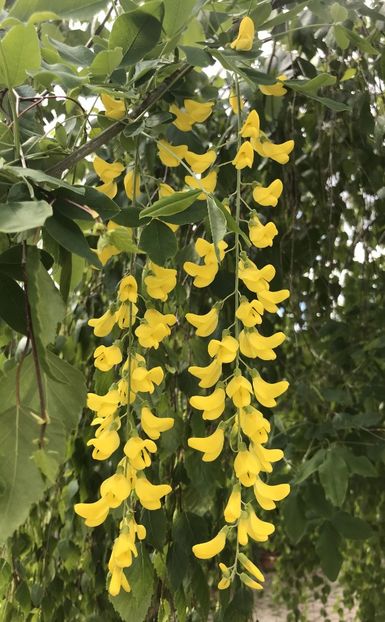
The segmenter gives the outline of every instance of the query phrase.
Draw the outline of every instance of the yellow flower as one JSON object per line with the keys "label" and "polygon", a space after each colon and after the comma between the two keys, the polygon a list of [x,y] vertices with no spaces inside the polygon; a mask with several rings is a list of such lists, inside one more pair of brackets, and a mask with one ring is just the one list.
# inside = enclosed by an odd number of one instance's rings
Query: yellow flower
{"label": "yellow flower", "polygon": [[152,274],[145,277],[144,282],[146,286],[148,295],[154,299],[158,299],[162,301],[166,301],[170,292],[175,288],[177,280],[177,270],[165,268],[158,266],[152,262],[149,262],[149,269]]}
{"label": "yellow flower", "polygon": [[121,330],[125,329],[135,324],[138,311],[138,307],[133,303],[129,304],[125,303],[122,303],[119,308],[115,313],[115,320]]}
{"label": "yellow flower", "polygon": [[236,311],[236,317],[243,322],[244,327],[252,327],[256,325],[262,323],[262,315],[264,311],[263,305],[257,300],[253,300],[249,302],[247,299],[241,299],[240,305]]}
{"label": "yellow flower", "polygon": [[115,413],[119,404],[120,400],[120,396],[118,390],[114,389],[109,391],[104,395],[100,396],[94,393],[87,393],[87,407],[97,413],[98,417],[104,418],[109,416]]}
{"label": "yellow flower", "polygon": [[231,494],[229,498],[226,506],[224,510],[224,518],[227,523],[232,523],[239,519],[241,515],[241,490],[239,485],[234,485]]}
{"label": "yellow flower", "polygon": [[256,293],[269,288],[269,282],[275,277],[275,269],[273,265],[269,264],[260,269],[250,260],[248,258],[246,261],[242,260],[239,263],[239,277],[250,291]]}
{"label": "yellow flower", "polygon": [[287,497],[290,492],[290,488],[289,484],[267,485],[269,484],[264,483],[258,476],[254,485],[254,491],[255,497],[260,506],[265,510],[273,510],[276,506],[275,501],[279,501]]}
{"label": "yellow flower", "polygon": [[277,227],[273,222],[269,222],[263,225],[255,214],[249,223],[249,236],[252,243],[256,248],[265,248],[273,245],[273,239],[278,233]]}
{"label": "yellow flower", "polygon": [[252,589],[257,590],[261,590],[264,588],[258,582],[254,580],[245,573],[241,573],[240,576],[240,580],[247,586]]}
{"label": "yellow flower", "polygon": [[238,558],[241,563],[246,570],[255,577],[258,581],[263,582],[265,581],[264,575],[262,573],[259,569],[252,561],[248,559],[246,555],[242,553],[239,553]]}
{"label": "yellow flower", "polygon": [[230,586],[231,582],[230,578],[228,577],[222,577],[217,586],[219,590],[223,590],[228,588]]}
{"label": "yellow flower", "polygon": [[[231,89],[229,97],[229,103],[232,110],[234,114],[238,114],[239,110],[238,99],[235,89]],[[244,102],[242,98],[240,96],[240,110],[242,110],[244,106]]]}
{"label": "yellow flower", "polygon": [[255,32],[254,22],[250,17],[246,16],[241,21],[238,34],[235,40],[231,44],[231,48],[240,51],[248,51],[252,49]]}
{"label": "yellow flower", "polygon": [[226,388],[226,392],[228,396],[232,399],[234,404],[237,408],[241,408],[250,404],[251,400],[252,387],[250,382],[246,378],[241,375],[235,375],[232,379],[228,384]]}
{"label": "yellow flower", "polygon": [[113,313],[108,309],[101,317],[88,320],[88,325],[94,328],[94,335],[98,337],[103,337],[108,335],[112,330],[115,324],[116,319],[115,317],[115,313]]}
{"label": "yellow flower", "polygon": [[127,301],[132,303],[136,303],[138,298],[138,288],[136,280],[133,275],[128,275],[123,277],[119,284],[118,295],[120,301],[125,302]]}
{"label": "yellow flower", "polygon": [[259,463],[259,470],[264,472],[271,473],[273,468],[271,463],[276,462],[282,459],[284,454],[281,449],[268,449],[264,447],[259,443],[253,442],[251,446],[251,450],[256,457]]}
{"label": "yellow flower", "polygon": [[221,530],[214,538],[206,542],[194,545],[192,548],[194,555],[199,559],[209,559],[220,553],[224,549],[226,542],[226,530]]}
{"label": "yellow flower", "polygon": [[236,169],[240,170],[248,166],[250,169],[253,165],[254,155],[254,151],[250,141],[245,141],[241,146],[238,151],[232,163]]}
{"label": "yellow flower", "polygon": [[112,181],[112,182],[105,183],[95,187],[100,192],[104,194],[109,198],[112,199],[116,196],[118,188],[116,183]]}
{"label": "yellow flower", "polygon": [[115,539],[110,561],[111,566],[116,566],[120,568],[131,566],[134,557],[138,555],[135,543],[135,533],[125,530],[119,534],[118,538]]}
{"label": "yellow flower", "polygon": [[137,436],[135,437],[131,437],[126,443],[124,447],[124,452],[133,468],[137,470],[141,470],[151,465],[151,458],[148,452],[155,453],[157,449],[156,444],[152,440],[146,439],[144,440]]}
{"label": "yellow flower", "polygon": [[192,375],[200,379],[199,386],[202,388],[209,388],[216,384],[220,377],[222,372],[222,366],[215,358],[209,365],[205,367],[195,366],[191,366],[187,369]]}
{"label": "yellow flower", "polygon": [[197,329],[196,331],[196,335],[202,337],[206,337],[213,333],[217,327],[218,323],[218,311],[214,306],[208,313],[200,315],[191,313],[187,313],[185,317],[188,322]]}
{"label": "yellow flower", "polygon": [[214,339],[210,340],[208,347],[208,352],[210,356],[215,358],[219,363],[229,363],[233,361],[236,357],[238,349],[238,342],[233,336],[227,335],[223,337],[221,341]]}
{"label": "yellow flower", "polygon": [[283,394],[289,387],[289,383],[285,380],[274,383],[270,383],[266,381],[258,374],[255,374],[252,381],[255,396],[258,401],[265,407],[271,408],[277,405],[275,398]]}
{"label": "yellow flower", "polygon": [[[209,242],[203,238],[198,238],[195,243],[195,250],[198,255],[204,259],[205,264],[218,263],[217,257],[214,244]],[[217,246],[219,254],[219,259],[222,261],[224,257],[226,248],[229,246],[224,240],[219,241]]]}
{"label": "yellow flower", "polygon": [[103,235],[98,241],[96,253],[99,259],[103,266],[104,266],[111,257],[121,253],[120,249],[109,243]]}
{"label": "yellow flower", "polygon": [[[141,182],[139,173],[137,171],[136,176],[134,169],[130,169],[126,174],[123,181],[126,194],[129,199],[132,200],[139,195],[140,191],[140,186]],[[135,189],[134,186],[134,178],[135,180]]]}
{"label": "yellow flower", "polygon": [[217,181],[217,175],[216,171],[212,171],[205,176],[204,178],[198,179],[189,175],[185,176],[185,183],[193,189],[204,189],[198,196],[198,200],[204,200],[207,198],[207,194],[213,193],[215,189]]}
{"label": "yellow flower", "polygon": [[218,427],[215,432],[210,435],[206,437],[192,437],[188,439],[188,446],[203,453],[202,460],[206,462],[211,462],[217,459],[222,451],[224,443],[224,432],[222,428]]}
{"label": "yellow flower", "polygon": [[95,172],[102,181],[106,184],[110,183],[116,178],[123,172],[124,168],[123,164],[118,162],[108,163],[98,156],[95,156],[93,163],[93,165]]}
{"label": "yellow flower", "polygon": [[162,198],[170,196],[175,193],[175,190],[168,184],[164,183],[160,183],[159,186],[159,190],[158,192],[159,198]]}
{"label": "yellow flower", "polygon": [[[120,397],[120,401],[122,405],[127,405],[128,403],[128,384],[127,379],[123,378],[118,381],[118,389]],[[129,403],[132,404],[135,400],[136,399],[136,395],[132,390],[130,393],[130,399]]]}
{"label": "yellow flower", "polygon": [[240,409],[239,413],[240,417],[240,425],[243,433],[255,442],[264,443],[268,441],[268,434],[270,431],[270,424],[268,420],[263,417],[263,414],[252,406],[248,406],[248,407]]}
{"label": "yellow flower", "polygon": [[161,507],[160,499],[170,493],[172,489],[168,484],[154,485],[148,481],[146,477],[143,475],[138,477],[135,486],[135,491],[142,506],[147,509],[151,510],[155,510]]}
{"label": "yellow flower", "polygon": [[155,389],[155,385],[160,385],[164,377],[164,373],[161,367],[155,367],[149,370],[147,370],[144,366],[140,366],[135,369],[132,373],[131,382],[131,387],[134,392],[148,392],[152,394]]}
{"label": "yellow flower", "polygon": [[164,315],[154,309],[148,309],[145,313],[144,318],[144,322],[135,330],[135,334],[138,338],[141,347],[158,349],[160,343],[165,337],[170,335],[171,331],[169,327],[176,323],[176,317],[172,314],[168,314]]}
{"label": "yellow flower", "polygon": [[96,432],[95,438],[91,439],[87,442],[87,446],[93,446],[92,458],[96,460],[104,460],[109,458],[120,445],[120,440],[119,435],[116,430],[107,429],[103,429],[100,433]]}
{"label": "yellow flower", "polygon": [[118,364],[122,361],[122,354],[119,347],[115,345],[109,346],[100,345],[95,349],[94,354],[94,363],[95,367],[104,372],[109,371],[113,367]]}
{"label": "yellow flower", "polygon": [[193,283],[195,287],[199,288],[203,288],[208,286],[214,281],[215,277],[218,273],[219,267],[218,263],[211,263],[207,265],[205,263],[201,265],[196,264],[188,261],[183,264],[183,268],[190,276],[194,277]]}
{"label": "yellow flower", "polygon": [[130,592],[131,588],[125,576],[123,568],[114,565],[111,569],[111,576],[109,584],[108,591],[111,596],[117,596],[120,592],[122,587],[126,592]]}
{"label": "yellow flower", "polygon": [[263,206],[269,206],[276,207],[278,200],[282,193],[283,189],[283,182],[279,179],[275,179],[270,185],[266,187],[260,186],[256,186],[253,191],[253,197],[255,201],[259,204]]}
{"label": "yellow flower", "polygon": [[102,482],[100,489],[101,497],[106,500],[110,508],[116,508],[129,496],[131,489],[129,482],[123,473],[116,473]]}
{"label": "yellow flower", "polygon": [[119,120],[123,118],[126,114],[125,104],[124,100],[118,100],[112,97],[106,93],[102,93],[101,98],[103,105],[105,109],[105,116],[110,119]]}
{"label": "yellow flower", "polygon": [[205,172],[216,160],[216,154],[214,150],[210,150],[203,154],[197,154],[188,150],[185,156],[185,159],[190,166],[194,173],[200,174]]}
{"label": "yellow flower", "polygon": [[203,410],[202,418],[206,420],[214,420],[218,418],[223,412],[225,408],[225,392],[223,388],[217,387],[213,393],[207,396],[192,396],[189,400],[192,407],[198,410]]}
{"label": "yellow flower", "polygon": [[257,294],[258,299],[261,303],[266,311],[273,313],[275,313],[279,310],[277,305],[286,299],[290,296],[289,290],[285,289],[274,292],[270,291],[267,287],[267,289],[261,289]]}
{"label": "yellow flower", "polygon": [[95,527],[103,523],[107,517],[110,507],[106,499],[101,498],[97,501],[93,503],[77,503],[74,507],[74,511],[80,516],[85,519],[85,525],[91,527]]}
{"label": "yellow flower", "polygon": [[263,360],[276,360],[276,355],[273,349],[282,344],[286,337],[283,332],[278,332],[268,337],[263,337],[256,329],[252,330],[241,330],[239,337],[239,345],[241,353],[250,358],[259,358]]}
{"label": "yellow flower", "polygon": [[234,469],[236,476],[239,480],[243,486],[248,487],[254,485],[257,476],[260,470],[260,465],[256,455],[245,448],[237,453],[236,457],[234,461]]}
{"label": "yellow flower", "polygon": [[174,419],[170,417],[163,417],[161,418],[154,415],[148,407],[143,407],[141,410],[141,425],[143,430],[150,438],[154,440],[159,439],[161,433],[166,431],[172,428],[174,424]]}
{"label": "yellow flower", "polygon": [[280,144],[275,144],[267,140],[262,142],[258,139],[251,139],[251,143],[254,150],[262,157],[269,158],[281,164],[286,164],[289,160],[289,155],[292,151],[294,147],[294,141],[290,140]]}
{"label": "yellow flower", "polygon": [[181,109],[175,104],[169,105],[169,112],[176,116],[172,123],[182,132],[188,132],[192,130],[192,127],[195,122],[191,115],[188,112]]}
{"label": "yellow flower", "polygon": [[187,113],[194,123],[202,123],[211,115],[214,102],[206,102],[202,103],[189,99],[184,99],[184,106]]}
{"label": "yellow flower", "polygon": [[279,97],[284,95],[287,91],[282,84],[287,78],[283,73],[277,77],[277,82],[272,85],[259,85],[259,89],[264,95],[271,96],[277,96]]}
{"label": "yellow flower", "polygon": [[241,136],[245,138],[251,138],[249,137],[257,138],[259,137],[260,129],[260,120],[257,111],[253,109],[249,113],[240,131]]}
{"label": "yellow flower", "polygon": [[253,539],[258,542],[267,541],[269,535],[271,535],[275,530],[274,525],[258,518],[253,509],[249,508],[247,523],[247,527],[248,535]]}
{"label": "yellow flower", "polygon": [[175,146],[169,143],[165,140],[161,140],[157,142],[158,150],[158,154],[161,161],[165,166],[170,167],[178,167],[181,161],[186,155],[188,151],[187,145],[183,145]]}

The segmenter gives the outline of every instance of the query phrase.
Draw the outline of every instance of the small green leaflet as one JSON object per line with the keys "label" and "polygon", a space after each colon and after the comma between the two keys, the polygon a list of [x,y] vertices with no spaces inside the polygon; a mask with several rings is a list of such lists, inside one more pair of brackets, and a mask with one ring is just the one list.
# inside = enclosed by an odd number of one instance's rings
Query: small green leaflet
{"label": "small green leaflet", "polygon": [[160,218],[163,216],[170,216],[185,211],[198,197],[201,191],[199,190],[192,190],[185,192],[176,192],[169,196],[161,198],[150,206],[142,210],[140,214],[140,219],[147,217]]}

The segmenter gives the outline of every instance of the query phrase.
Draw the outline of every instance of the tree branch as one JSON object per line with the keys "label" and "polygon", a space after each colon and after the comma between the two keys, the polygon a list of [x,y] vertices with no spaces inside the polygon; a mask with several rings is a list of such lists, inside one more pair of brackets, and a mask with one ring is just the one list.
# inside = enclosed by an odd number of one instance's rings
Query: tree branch
{"label": "tree branch", "polygon": [[165,93],[178,81],[193,69],[193,65],[185,64],[175,71],[167,78],[152,92],[144,99],[142,103],[133,110],[126,120],[118,121],[103,131],[97,136],[78,148],[73,153],[66,157],[60,162],[44,171],[55,177],[60,177],[64,171],[71,169],[73,166],[95,151],[116,136],[132,123],[136,122],[158,101],[162,98]]}

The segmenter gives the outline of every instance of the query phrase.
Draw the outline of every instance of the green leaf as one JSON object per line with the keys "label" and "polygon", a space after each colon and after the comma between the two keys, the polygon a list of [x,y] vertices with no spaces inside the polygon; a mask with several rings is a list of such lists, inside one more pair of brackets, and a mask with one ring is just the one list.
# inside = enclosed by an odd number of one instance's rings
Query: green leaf
{"label": "green leaf", "polygon": [[352,516],[346,512],[340,511],[333,515],[331,519],[332,522],[335,527],[342,536],[349,539],[365,539],[369,538],[373,535],[373,531],[370,525],[359,517]]}
{"label": "green leaf", "polygon": [[345,31],[346,29],[340,25],[335,25],[333,28],[333,32],[337,45],[343,50],[348,49],[350,40]]}
{"label": "green leaf", "polygon": [[165,13],[163,23],[163,27],[167,35],[170,39],[175,35],[182,31],[189,21],[196,4],[196,0],[165,0]]}
{"label": "green leaf", "polygon": [[35,29],[33,25],[26,25],[18,24],[13,27],[4,37],[0,43],[0,83],[10,88],[24,84],[27,78],[27,72],[39,69],[41,62],[40,47],[38,37]]}
{"label": "green leaf", "polygon": [[86,210],[92,210],[104,220],[109,220],[115,216],[120,212],[119,206],[111,199],[99,191],[95,187],[89,186],[83,186],[82,189],[84,196],[80,197],[77,193],[80,188],[76,186],[66,188],[59,188],[55,193],[55,199],[54,208],[60,210],[60,213],[68,218],[72,218],[77,220],[94,218],[96,215]]}
{"label": "green leaf", "polygon": [[132,590],[129,594],[122,590],[118,596],[110,598],[111,603],[124,622],[144,622],[152,599],[154,588],[154,573],[152,564],[145,546],[141,543],[138,547],[138,556],[130,568],[124,570]]}
{"label": "green leaf", "polygon": [[54,5],[51,0],[16,0],[9,14],[22,21],[27,21],[34,13],[54,10],[57,15],[65,19],[91,20],[98,12],[105,9],[106,5],[105,0],[55,0]]}
{"label": "green leaf", "polygon": [[90,49],[85,46],[71,46],[64,43],[58,40],[50,40],[54,47],[57,51],[62,59],[78,67],[89,67],[93,61],[94,57],[94,53]]}
{"label": "green leaf", "polygon": [[336,506],[341,506],[344,500],[346,495],[349,477],[348,469],[345,461],[342,456],[342,452],[340,452],[338,448],[332,448],[327,451],[324,462],[319,466],[319,474],[320,480],[325,492],[325,496]]}
{"label": "green leaf", "polygon": [[330,13],[334,22],[341,22],[346,20],[347,19],[349,14],[347,9],[339,3],[335,2],[331,5],[330,9]]}
{"label": "green leaf", "polygon": [[0,317],[14,330],[25,335],[27,334],[26,317],[26,300],[24,291],[15,281],[4,274],[0,274],[0,289],[1,293],[0,298]]}
{"label": "green leaf", "polygon": [[11,233],[25,231],[33,228],[42,226],[48,217],[52,216],[52,208],[50,204],[43,200],[38,201],[34,201],[12,202],[0,204],[0,231],[7,233]]}
{"label": "green leaf", "polygon": [[285,12],[279,11],[277,16],[262,24],[260,29],[266,30],[270,30],[274,27],[282,24],[286,24],[293,18],[297,16],[299,12],[306,8],[310,2],[306,1],[298,4],[292,9]]}
{"label": "green leaf", "polygon": [[252,246],[248,237],[240,228],[231,214],[229,210],[225,207],[221,201],[215,197],[214,199],[218,207],[222,212],[226,220],[228,230],[239,234],[243,239],[246,245],[249,247]]}
{"label": "green leaf", "polygon": [[317,470],[323,461],[325,456],[325,449],[319,449],[310,459],[305,461],[299,467],[296,474],[295,483],[299,484],[304,481]]}
{"label": "green leaf", "polygon": [[[51,375],[53,373],[49,366],[48,357],[47,345],[54,342],[56,337],[58,324],[63,320],[65,313],[65,307],[60,294],[48,273],[45,269],[40,261],[39,253],[37,247],[27,246],[27,257],[26,270],[28,282],[28,298],[31,315],[34,339],[39,360],[41,365],[47,374]],[[60,382],[64,378],[59,378]]]}
{"label": "green leaf", "polygon": [[162,220],[168,223],[180,225],[186,224],[190,224],[203,221],[207,214],[207,205],[205,201],[195,201],[191,206],[184,211],[179,213],[172,216],[166,216],[162,217]]}
{"label": "green leaf", "polygon": [[[15,245],[9,248],[0,255],[0,271],[15,280],[20,281],[24,281],[25,277],[25,273],[23,263],[23,248],[21,244]],[[40,260],[45,268],[48,270],[53,266],[53,258],[44,250],[38,249]]]}
{"label": "green leaf", "polygon": [[218,206],[216,202],[212,197],[208,196],[207,199],[207,205],[208,215],[212,240],[214,244],[216,254],[219,261],[219,252],[217,246],[219,242],[223,239],[226,233],[226,219],[222,211]]}
{"label": "green leaf", "polygon": [[140,240],[139,247],[145,251],[153,262],[161,266],[163,266],[168,258],[174,256],[177,250],[177,244],[175,235],[167,225],[157,220],[152,220],[147,226],[143,228]]}
{"label": "green leaf", "polygon": [[288,86],[299,92],[306,93],[304,94],[310,93],[312,94],[317,92],[317,90],[323,87],[328,86],[334,85],[337,81],[336,77],[326,73],[320,73],[315,77],[309,80],[291,80],[285,81],[285,86]]}
{"label": "green leaf", "polygon": [[65,188],[79,195],[85,195],[85,190],[84,186],[79,187],[73,186],[66,182],[57,178],[53,177],[42,171],[34,169],[14,166],[5,166],[0,169],[0,174],[5,176],[18,179],[20,178],[24,180],[29,179],[37,185],[50,188]]}
{"label": "green leaf", "polygon": [[307,525],[305,514],[301,505],[299,495],[294,492],[289,495],[289,496],[282,504],[281,509],[284,519],[284,527],[289,537],[293,544],[297,544],[302,538],[306,531]]}
{"label": "green leaf", "polygon": [[74,222],[57,214],[47,219],[45,227],[50,236],[57,242],[67,250],[87,260],[92,265],[101,269],[101,264],[96,254],[90,248],[79,226]]}
{"label": "green leaf", "polygon": [[133,241],[132,236],[126,228],[122,227],[119,227],[109,232],[108,236],[112,244],[122,251],[128,253],[138,253],[143,252],[136,245]]}
{"label": "green leaf", "polygon": [[258,30],[260,25],[264,24],[269,17],[272,11],[272,6],[270,1],[263,2],[258,2],[257,8],[250,12],[250,16],[254,23],[256,30]]}
{"label": "green leaf", "polygon": [[344,448],[343,457],[351,473],[354,474],[360,475],[364,477],[376,477],[377,471],[373,464],[367,456],[363,455],[357,456],[351,451],[347,448]]}
{"label": "green leaf", "polygon": [[143,209],[140,214],[140,218],[148,217],[159,218],[163,216],[170,216],[181,212],[187,209],[197,198],[200,193],[200,190],[191,190],[184,192],[176,192],[171,195],[160,199],[151,205]]}
{"label": "green leaf", "polygon": [[152,15],[140,9],[120,15],[115,21],[110,34],[109,45],[112,49],[118,47],[122,48],[124,54],[122,64],[127,65],[132,65],[143,59],[145,55],[153,49],[160,39],[162,25],[160,21]]}
{"label": "green leaf", "polygon": [[147,533],[146,536],[146,540],[150,545],[161,551],[166,542],[167,524],[164,508],[157,510],[143,510],[141,521],[146,528]]}
{"label": "green leaf", "polygon": [[318,541],[316,545],[316,550],[321,562],[321,566],[323,571],[330,581],[334,581],[337,579],[342,563],[343,559],[339,549],[341,538],[330,522],[326,521],[321,527]]}
{"label": "green leaf", "polygon": [[198,46],[186,46],[182,45],[178,47],[184,52],[186,59],[188,63],[194,66],[202,67],[206,67],[214,63],[212,56],[205,50]]}
{"label": "green leaf", "polygon": [[[5,541],[26,519],[32,505],[40,500],[49,481],[44,482],[38,469],[31,457],[37,448],[36,441],[40,434],[40,425],[33,413],[39,413],[39,402],[33,360],[30,354],[23,362],[19,370],[20,381],[19,386],[20,405],[16,403],[16,389],[17,367],[10,368],[0,379],[0,421],[3,432],[0,438],[0,540]],[[66,362],[53,354],[48,352],[49,364],[56,374],[66,378],[67,384],[60,383],[43,374],[43,380],[47,410],[49,421],[46,428],[47,450],[58,466],[64,460],[66,453],[66,441],[78,421],[86,398],[86,388],[81,373]]]}
{"label": "green leaf", "polygon": [[123,53],[122,48],[118,47],[112,49],[104,50],[100,51],[95,57],[91,64],[90,69],[91,74],[95,76],[110,76],[113,71],[119,66],[123,57]]}

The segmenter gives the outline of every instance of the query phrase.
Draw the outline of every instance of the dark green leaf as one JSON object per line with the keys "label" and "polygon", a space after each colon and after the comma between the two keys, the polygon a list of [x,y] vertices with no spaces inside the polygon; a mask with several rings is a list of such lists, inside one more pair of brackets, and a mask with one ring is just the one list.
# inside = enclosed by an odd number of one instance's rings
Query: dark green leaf
{"label": "dark green leaf", "polygon": [[164,509],[160,509],[158,510],[143,510],[142,518],[142,522],[146,528],[146,540],[150,545],[161,551],[166,541],[167,523]]}
{"label": "dark green leaf", "polygon": [[26,302],[24,290],[12,279],[4,274],[0,274],[0,317],[14,330],[23,334],[27,334],[26,315]]}
{"label": "dark green leaf", "polygon": [[320,559],[322,569],[330,581],[334,581],[337,579],[343,560],[342,556],[339,550],[340,542],[340,536],[331,524],[327,521],[321,526],[318,542],[316,546],[316,549]]}
{"label": "dark green leaf", "polygon": [[351,539],[365,539],[370,538],[373,534],[373,530],[369,524],[360,518],[352,516],[346,512],[340,511],[333,515],[331,520],[334,526],[343,537]]}
{"label": "dark green leaf", "polygon": [[92,265],[101,268],[101,264],[96,254],[90,248],[81,230],[76,223],[57,214],[57,215],[50,217],[46,222],[45,226],[47,231],[52,238],[67,250],[87,260]]}
{"label": "dark green leaf", "polygon": [[115,20],[110,34],[109,45],[110,49],[118,47],[122,48],[124,54],[122,64],[127,65],[132,65],[143,59],[145,55],[153,49],[159,40],[161,33],[161,22],[152,15],[142,10],[138,9],[121,15]]}
{"label": "dark green leaf", "polygon": [[[18,281],[24,281],[25,277],[23,262],[23,248],[21,244],[19,244],[9,248],[0,255],[0,272]],[[42,249],[38,249],[40,260],[47,271],[53,266],[53,259],[49,253]]]}
{"label": "dark green leaf", "polygon": [[305,515],[299,496],[296,492],[292,492],[289,496],[282,504],[281,509],[284,519],[284,527],[291,541],[296,544],[301,540],[306,531],[307,523]]}
{"label": "dark green leaf", "polygon": [[161,266],[163,266],[168,258],[174,256],[177,250],[177,242],[174,234],[168,226],[158,220],[154,220],[144,227],[141,235],[139,245],[148,255],[152,261]]}
{"label": "dark green leaf", "polygon": [[340,451],[336,448],[332,448],[327,451],[324,462],[318,467],[320,480],[325,492],[326,497],[336,506],[341,506],[344,500],[346,495],[349,477],[348,469]]}
{"label": "dark green leaf", "polygon": [[214,63],[212,56],[205,50],[200,47],[196,46],[186,46],[182,45],[178,47],[185,53],[186,60],[189,64],[200,67],[206,67]]}
{"label": "dark green leaf", "polygon": [[66,182],[52,176],[42,171],[34,169],[14,166],[5,166],[0,169],[0,175],[9,176],[12,178],[21,179],[29,179],[37,185],[42,185],[43,187],[54,188],[66,188],[79,195],[84,195],[85,191],[84,186],[78,187],[72,186]]}
{"label": "dark green leaf", "polygon": [[310,459],[301,464],[297,471],[295,482],[297,485],[304,481],[317,470],[324,459],[325,454],[325,450],[319,449]]}

